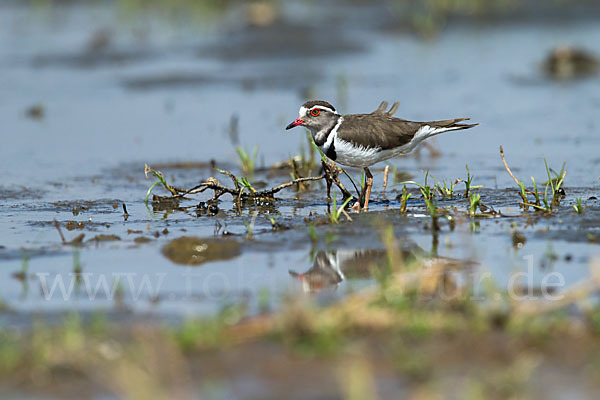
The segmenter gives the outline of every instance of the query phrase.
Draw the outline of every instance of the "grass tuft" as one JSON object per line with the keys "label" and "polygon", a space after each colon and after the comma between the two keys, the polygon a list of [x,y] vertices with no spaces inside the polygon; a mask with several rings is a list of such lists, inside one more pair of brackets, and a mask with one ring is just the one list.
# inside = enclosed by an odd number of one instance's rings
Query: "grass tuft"
{"label": "grass tuft", "polygon": [[346,207],[352,199],[353,198],[347,198],[341,206],[338,209],[336,201],[336,195],[334,191],[333,198],[333,211],[331,212],[327,212],[328,218],[329,216],[330,223],[334,224],[338,224],[340,221],[340,217],[341,215],[344,211]]}
{"label": "grass tuft", "polygon": [[241,146],[237,146],[236,151],[239,159],[240,167],[243,173],[250,176],[253,176],[255,171],[256,166],[256,162],[258,154],[258,146],[254,146],[254,147],[251,153]]}
{"label": "grass tuft", "polygon": [[576,213],[578,214],[582,214],[584,212],[585,206],[582,205],[582,199],[583,198],[579,197],[577,198],[576,199],[576,204],[573,205],[574,208]]}
{"label": "grass tuft", "polygon": [[401,213],[405,213],[407,210],[407,203],[412,194],[407,191],[406,185],[403,185],[402,193],[401,198],[401,202],[400,211]]}

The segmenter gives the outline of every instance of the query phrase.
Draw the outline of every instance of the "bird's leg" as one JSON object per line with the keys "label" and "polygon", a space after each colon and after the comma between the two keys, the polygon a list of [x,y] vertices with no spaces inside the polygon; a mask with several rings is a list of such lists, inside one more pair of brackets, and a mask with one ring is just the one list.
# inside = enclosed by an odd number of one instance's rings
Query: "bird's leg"
{"label": "bird's leg", "polygon": [[351,209],[355,212],[359,212],[361,208],[361,203],[362,195],[354,204]]}
{"label": "bird's leg", "polygon": [[366,194],[365,194],[363,210],[368,210],[368,205],[372,186],[373,182],[373,177],[371,173],[367,167],[364,168],[364,169],[366,177],[365,184]]}
{"label": "bird's leg", "polygon": [[352,210],[356,212],[359,212],[363,203],[365,197],[366,189],[366,182],[365,184],[362,188],[360,195],[356,203],[352,206]]}

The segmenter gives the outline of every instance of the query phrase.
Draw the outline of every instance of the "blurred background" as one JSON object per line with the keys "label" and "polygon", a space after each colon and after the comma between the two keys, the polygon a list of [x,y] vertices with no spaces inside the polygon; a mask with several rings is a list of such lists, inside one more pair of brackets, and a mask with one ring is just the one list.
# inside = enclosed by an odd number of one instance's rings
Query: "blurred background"
{"label": "blurred background", "polygon": [[[529,163],[531,151],[571,163],[570,178],[589,179],[585,165],[570,160],[598,161],[590,151],[598,142],[596,117],[600,103],[596,56],[600,52],[599,3],[590,0],[520,1],[447,0],[329,1],[105,0],[89,1],[5,0],[0,6],[1,53],[0,58],[0,110],[3,141],[0,160],[4,184],[45,183],[56,175],[72,178],[128,162],[225,159],[236,155],[228,132],[232,117],[239,121],[239,142],[248,148],[259,147],[259,159],[266,165],[296,155],[305,135],[283,131],[306,99],[326,99],[344,113],[370,112],[383,100],[400,102],[398,115],[406,119],[426,120],[468,116],[482,125],[474,132],[439,137],[438,144],[447,158],[427,162],[426,168],[456,176],[467,162],[477,167],[478,175],[493,179],[500,185],[511,183],[498,162],[498,145],[503,143],[515,167],[544,172],[538,161]],[[403,167],[419,170],[425,166],[407,160]]]}

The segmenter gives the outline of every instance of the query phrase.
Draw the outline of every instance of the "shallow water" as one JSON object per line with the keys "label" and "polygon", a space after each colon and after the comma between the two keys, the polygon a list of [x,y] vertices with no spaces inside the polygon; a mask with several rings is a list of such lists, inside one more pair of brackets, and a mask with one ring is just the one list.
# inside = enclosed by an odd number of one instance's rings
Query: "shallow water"
{"label": "shallow water", "polygon": [[[598,237],[599,201],[590,199],[582,217],[571,212],[576,197],[598,196],[598,114],[600,107],[599,78],[556,83],[541,76],[540,63],[551,48],[567,41],[600,55],[600,26],[592,22],[498,26],[451,27],[434,40],[364,28],[351,31],[338,22],[313,30],[316,21],[284,29],[276,23],[266,34],[259,29],[222,28],[207,24],[195,29],[179,29],[159,18],[146,25],[124,17],[104,2],[91,10],[75,5],[40,10],[14,5],[0,6],[0,74],[0,116],[2,127],[0,207],[0,295],[10,309],[27,312],[72,310],[125,309],[169,315],[195,315],[212,312],[229,303],[247,300],[251,312],[277,307],[286,295],[313,289],[306,276],[317,275],[318,300],[325,303],[375,281],[343,259],[386,248],[381,239],[381,223],[391,223],[401,244],[415,253],[473,261],[477,266],[458,271],[452,278],[478,292],[488,275],[502,288],[509,284],[513,272],[524,272],[525,286],[537,291],[545,281],[557,291],[589,276],[589,264],[600,252],[588,234]],[[391,186],[383,202],[381,169],[377,171],[370,214],[352,215],[354,222],[315,227],[319,239],[312,241],[304,219],[311,213],[324,216],[327,209],[324,186],[297,196],[293,190],[280,192],[273,207],[244,207],[240,214],[228,196],[224,196],[217,216],[197,216],[195,211],[152,211],[142,201],[152,180],[144,179],[144,163],[216,160],[217,166],[237,171],[235,149],[228,134],[231,117],[239,117],[239,142],[248,149],[259,145],[259,165],[268,166],[297,154],[305,138],[301,130],[284,131],[307,96],[327,99],[343,112],[371,112],[381,100],[400,101],[399,116],[416,120],[469,116],[481,126],[464,132],[439,136],[434,141],[439,158],[422,149],[419,156],[393,160],[391,164],[423,183],[425,169],[439,180],[465,179],[467,162],[485,203],[511,217],[478,220],[478,226],[458,212],[455,230],[444,221],[435,246],[422,201],[414,190],[407,215],[398,214],[400,186]],[[515,185],[502,166],[497,148],[502,144],[513,172],[524,182],[533,174],[539,183],[545,180],[544,156],[556,170],[566,161],[565,200],[553,217],[522,217]],[[194,267],[177,265],[164,257],[161,248],[179,236],[216,237],[227,231],[242,249],[236,258],[210,261]],[[161,168],[170,183],[189,188],[217,173],[207,168],[177,169]],[[52,221],[57,220],[67,241],[84,232],[84,246],[64,246]],[[287,174],[273,176],[258,172],[254,178],[274,185],[288,179]],[[515,250],[511,235],[513,222],[527,240],[523,247]],[[466,211],[468,200],[439,200],[439,206]],[[266,213],[292,229],[273,232]],[[27,117],[26,109],[41,103],[42,118]],[[100,234],[118,235],[117,241],[87,241]],[[95,50],[93,42],[109,31],[106,46]],[[258,211],[251,241],[245,237],[254,212]],[[198,195],[181,205],[192,206],[209,195]],[[125,203],[130,216],[125,220],[120,204]],[[312,40],[296,39],[304,31]],[[79,283],[72,273],[81,271]],[[151,240],[140,244],[139,236]]]}

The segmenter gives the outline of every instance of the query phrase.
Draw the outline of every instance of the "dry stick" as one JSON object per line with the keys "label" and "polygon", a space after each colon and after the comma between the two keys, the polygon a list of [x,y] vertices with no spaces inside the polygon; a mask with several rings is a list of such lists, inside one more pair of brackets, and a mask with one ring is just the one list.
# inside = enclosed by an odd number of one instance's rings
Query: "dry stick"
{"label": "dry stick", "polygon": [[[514,175],[508,166],[504,156],[503,146],[500,146],[500,153],[502,161],[505,167],[505,168],[514,181],[516,182],[519,187],[521,183]],[[534,195],[534,193],[533,192],[526,189],[525,188],[525,192],[528,194]],[[527,203],[527,201],[526,197],[522,200]]]}
{"label": "dry stick", "polygon": [[353,197],[349,191],[345,187],[339,178],[339,173],[342,172],[350,179],[357,192],[359,192],[350,176],[342,169],[333,163],[330,164],[322,160],[322,166],[325,173],[325,179],[328,184],[328,198],[330,198],[329,190],[332,183],[335,183],[342,192],[344,196],[344,199]]}
{"label": "dry stick", "polygon": [[161,182],[167,191],[168,190],[173,196],[177,196],[179,191],[183,191],[180,188],[174,187],[168,184],[166,181],[162,172],[155,170],[152,168],[147,164],[145,164],[145,171],[146,179],[148,176],[148,172],[152,173],[158,178],[162,181]]}
{"label": "dry stick", "polygon": [[[294,176],[297,178],[302,178],[301,174],[299,172],[297,164],[293,158],[290,161],[290,162]],[[305,189],[305,185],[298,183],[296,187],[297,192],[298,191],[302,191]]]}
{"label": "dry stick", "polygon": [[518,185],[520,185],[520,181],[514,176],[507,163],[505,159],[503,148],[504,147],[500,146],[500,153],[503,164],[508,173],[517,184]]}
{"label": "dry stick", "polygon": [[[238,185],[238,189],[234,189],[223,185],[216,179],[211,177],[201,184],[179,194],[178,197],[184,196],[188,194],[194,194],[203,192],[207,189],[215,191],[215,199],[226,193],[231,195],[235,198],[240,197],[248,197],[252,198],[271,197],[276,193],[288,187],[304,182],[321,180],[325,178],[325,175],[321,175],[323,176],[299,178],[292,181],[286,182],[274,188],[268,190],[260,191],[250,194],[243,193],[243,189]],[[224,171],[225,174],[231,177],[235,181],[235,176],[228,171]]]}
{"label": "dry stick", "polygon": [[239,183],[237,179],[230,171],[224,170],[218,170],[219,172],[228,176],[232,181],[236,189],[236,190],[241,191],[241,189]]}
{"label": "dry stick", "polygon": [[54,226],[57,230],[61,239],[63,245],[67,243],[61,230],[59,223],[55,220],[53,220],[53,224]]}
{"label": "dry stick", "polygon": [[217,170],[221,173],[229,177],[234,184],[234,188],[225,186],[219,182],[216,178],[210,176],[206,181],[187,190],[174,187],[170,187],[175,190],[174,198],[181,198],[189,194],[194,194],[203,192],[208,189],[214,190],[214,197],[208,201],[214,201],[224,194],[229,194],[235,199],[238,204],[244,199],[250,198],[254,199],[267,198],[272,198],[278,192],[288,187],[302,183],[311,181],[326,180],[329,187],[330,183],[335,183],[345,196],[345,198],[352,197],[351,193],[344,187],[338,176],[340,172],[346,172],[335,165],[329,165],[323,162],[324,174],[320,176],[299,178],[281,184],[276,187],[266,190],[249,193],[244,193],[244,189],[239,183],[236,177],[230,171],[222,170]]}
{"label": "dry stick", "polygon": [[390,168],[387,164],[384,170],[383,190],[383,193],[381,194],[385,195],[386,187],[387,189],[388,177]]}

